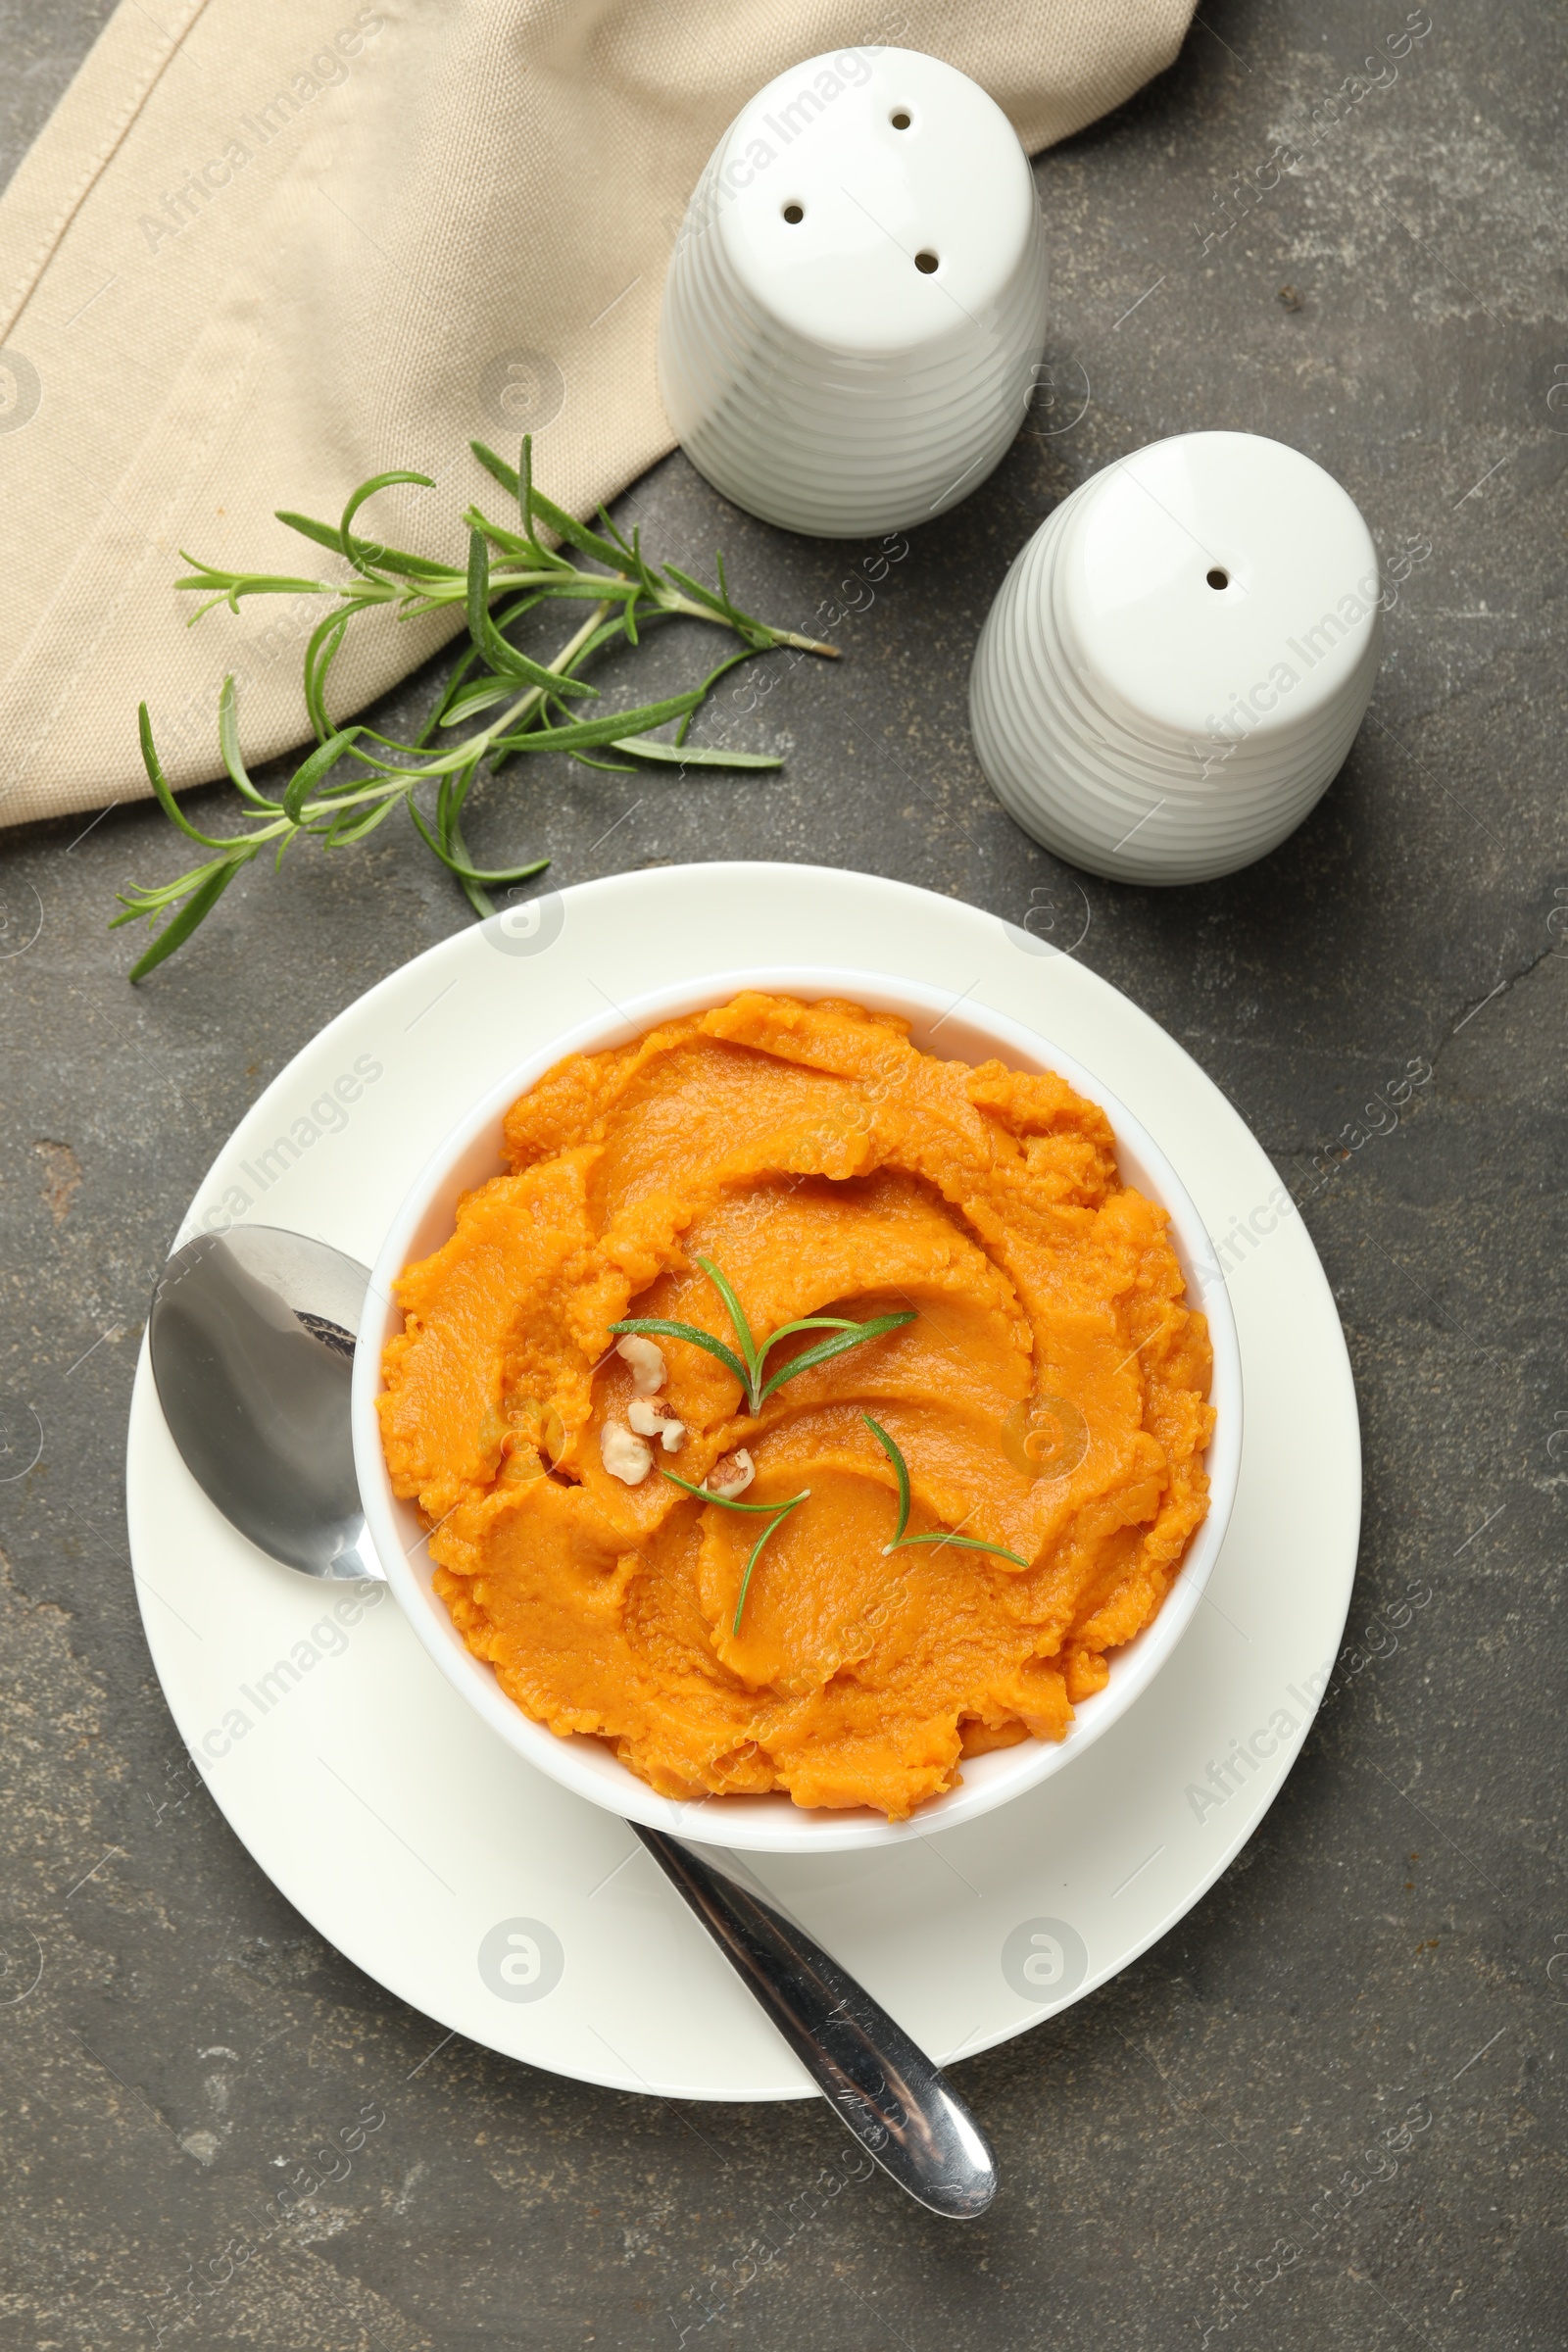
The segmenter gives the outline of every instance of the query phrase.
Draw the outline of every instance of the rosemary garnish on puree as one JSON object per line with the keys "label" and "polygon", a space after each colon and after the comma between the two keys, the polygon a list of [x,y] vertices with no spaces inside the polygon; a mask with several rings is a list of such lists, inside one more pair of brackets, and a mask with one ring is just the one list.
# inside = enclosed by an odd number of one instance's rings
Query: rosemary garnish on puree
{"label": "rosemary garnish on puree", "polygon": [[[916,1319],[914,1310],[900,1311],[858,1323],[852,1319],[820,1316],[801,1318],[779,1327],[759,1345],[734,1288],[713,1260],[698,1254],[695,1261],[720,1294],[742,1353],[697,1326],[665,1318],[628,1318],[610,1325],[614,1333],[680,1338],[706,1350],[734,1374],[755,1417],[770,1396],[796,1375]],[[697,1500],[729,1510],[766,1516],[767,1521],[748,1556],[730,1631],[738,1638],[751,1581],[760,1554],[776,1528],[811,1494],[808,1487],[792,1496],[769,1502],[748,1503],[715,1494],[663,1468],[661,1475]],[[901,1508],[893,1541],[884,1546],[884,1557],[899,1548],[921,1544],[945,1544],[993,1553],[1025,1568],[1030,1563],[1002,1546],[945,1532],[906,1536],[911,1504],[910,1483],[904,1455],[887,1431],[868,1414],[861,1415],[896,1471]],[[807,1349],[769,1378],[764,1378],[764,1358],[779,1341],[801,1331],[825,1329],[837,1335]]]}
{"label": "rosemary garnish on puree", "polygon": [[[630,1318],[610,1325],[614,1333],[676,1337],[700,1348],[725,1364],[740,1383],[752,1415],[760,1413],[768,1396],[799,1374],[870,1340],[915,1319],[914,1309],[896,1312],[859,1323],[851,1319],[819,1316],[801,1318],[779,1327],[759,1347],[734,1288],[712,1259],[700,1255],[694,1260],[720,1294],[745,1359],[712,1334],[687,1323],[661,1318]],[[763,1382],[763,1359],[778,1342],[800,1331],[826,1329],[840,1335],[807,1349]]]}
{"label": "rosemary garnish on puree", "polygon": [[760,1551],[773,1532],[796,1507],[809,1497],[810,1488],[805,1488],[797,1494],[779,1502],[748,1504],[710,1492],[678,1477],[667,1469],[661,1474],[689,1494],[706,1503],[740,1512],[771,1514],[747,1559],[732,1623],[732,1635],[738,1637],[752,1574]]}
{"label": "rosemary garnish on puree", "polygon": [[[279,793],[267,794],[250,778],[241,756],[234,680],[225,677],[219,701],[219,749],[247,831],[210,836],[184,816],[161,767],[146,704],[139,706],[140,750],[153,791],[170,821],[211,856],[170,883],[126,890],[111,926],[172,915],[128,975],[138,981],[189,938],[242,868],[270,848],[277,866],[295,842],[309,837],[333,850],[363,842],[401,804],[428,849],[456,878],[478,915],[494,913],[489,888],[521,882],[545,870],[548,857],[491,870],[474,865],[463,832],[463,808],[483,762],[495,774],[513,756],[557,750],[587,765],[628,772],[626,761],[590,758],[595,749],[689,767],[770,770],[783,764],[777,757],[688,745],[690,722],[729,669],[781,646],[836,659],[834,646],[755,619],[730,599],[721,556],[715,559],[716,590],[670,564],[657,568],[600,507],[598,531],[579,521],[533,487],[529,436],[514,469],[480,442],[469,443],[477,462],[517,501],[518,524],[494,523],[472,505],[462,517],[468,533],[466,565],[443,563],[359,536],[353,526],[362,505],[391,484],[435,487],[431,477],[402,468],[377,473],[353,491],[336,526],[282,510],[277,519],[349,562],[348,581],[224,571],[185,555],[194,569],[174,585],[206,597],[189,625],[220,604],[237,613],[245,597],[320,595],[335,601],[304,649],[304,697],[317,743]],[[325,699],[329,674],[350,623],[367,612],[390,607],[400,620],[461,607],[470,640],[427,724],[412,743],[333,720]],[[720,626],[741,643],[694,688],[629,709],[587,714],[600,692],[577,673],[590,658],[612,644],[636,649],[649,625],[674,616]],[[549,664],[531,659],[505,633],[526,613],[556,599],[587,603],[590,611]],[[673,740],[654,739],[651,729],[678,720]],[[489,710],[497,714],[454,739],[453,731]],[[433,786],[434,802],[422,810],[416,794]],[[585,568],[561,552],[563,545],[591,560]]]}
{"label": "rosemary garnish on puree", "polygon": [[[795,1376],[916,1319],[914,1310],[898,1311],[860,1323],[848,1318],[817,1316],[797,1319],[777,1328],[759,1345],[734,1287],[712,1259],[699,1254],[695,1261],[718,1292],[728,1313],[741,1353],[713,1335],[694,1325],[665,1318],[627,1318],[609,1327],[616,1333],[678,1338],[698,1347],[720,1361],[738,1380],[752,1415],[758,1415],[768,1397]],[[809,1494],[809,1488],[780,1502],[747,1504],[711,1493],[664,1470],[662,1476],[700,1500],[737,1511],[770,1514],[746,1563],[733,1619],[732,1634],[738,1637],[752,1575],[759,1555],[774,1530]],[[823,1329],[835,1335],[806,1349],[769,1377],[765,1377],[765,1357],[779,1342],[799,1332]]]}
{"label": "rosemary garnish on puree", "polygon": [[[900,1548],[920,1544],[949,1545],[996,1554],[1023,1569],[1030,1563],[1005,1547],[943,1531],[913,1536],[905,1535],[911,1506],[909,1477],[903,1453],[887,1431],[867,1414],[861,1414],[895,1468],[899,1484],[900,1515],[894,1539],[882,1548],[884,1558]],[[662,1475],[693,1497],[727,1509],[771,1514],[747,1560],[732,1623],[732,1635],[738,1637],[752,1574],[759,1556],[772,1533],[798,1505],[811,1495],[808,1487],[792,1497],[769,1503],[748,1504],[715,1494],[663,1469]]]}
{"label": "rosemary garnish on puree", "polygon": [[956,1534],[939,1531],[913,1536],[905,1534],[911,1508],[910,1486],[907,1469],[903,1453],[888,1432],[868,1414],[861,1415],[895,1469],[899,1487],[900,1512],[894,1539],[882,1548],[885,1557],[899,1548],[925,1544],[973,1549],[1002,1556],[1022,1569],[1031,1564],[1005,1547]]}

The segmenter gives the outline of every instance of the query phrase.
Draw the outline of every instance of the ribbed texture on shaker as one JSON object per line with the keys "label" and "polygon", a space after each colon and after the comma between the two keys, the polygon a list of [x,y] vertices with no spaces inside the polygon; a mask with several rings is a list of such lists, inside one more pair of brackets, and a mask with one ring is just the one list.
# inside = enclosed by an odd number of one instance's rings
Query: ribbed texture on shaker
{"label": "ribbed texture on shaker", "polygon": [[[1213,433],[1155,445],[1091,478],[1054,511],[1013,563],[984,625],[971,672],[970,718],[978,758],[998,797],[1034,839],[1087,870],[1130,882],[1175,884],[1217,878],[1264,857],[1303,820],[1346,760],[1380,667],[1381,617],[1375,549],[1348,495],[1300,454],[1255,436]],[[1159,661],[1167,609],[1196,624],[1190,660],[1182,674]],[[1097,522],[1130,480],[1149,501],[1147,532],[1135,501],[1115,542]],[[1140,577],[1161,550],[1172,564],[1168,600],[1136,601]],[[1180,571],[1180,536],[1191,541],[1191,580]],[[1185,502],[1170,488],[1190,457]]]}

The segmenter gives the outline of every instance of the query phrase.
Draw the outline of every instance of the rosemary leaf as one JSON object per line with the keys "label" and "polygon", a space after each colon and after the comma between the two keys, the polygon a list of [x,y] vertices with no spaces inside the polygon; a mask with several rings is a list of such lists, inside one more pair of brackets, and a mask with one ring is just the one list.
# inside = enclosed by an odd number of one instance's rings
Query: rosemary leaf
{"label": "rosemary leaf", "polygon": [[326,847],[333,848],[350,846],[364,840],[391,815],[399,804],[395,798],[386,798],[367,809],[351,809],[333,819],[321,836]]}
{"label": "rosemary leaf", "polygon": [[[485,444],[476,440],[470,440],[469,449],[480,464],[513,498],[519,499],[520,479],[518,470],[510,466]],[[524,447],[525,460],[529,453],[526,441]],[[527,528],[527,516],[524,511],[524,527]]]}
{"label": "rosemary leaf", "polygon": [[766,1351],[758,1349],[749,1322],[737,1295],[729,1281],[711,1258],[700,1254],[695,1261],[721,1296],[747,1363],[747,1381],[753,1413],[759,1409],[758,1385],[761,1355]]}
{"label": "rosemary leaf", "polygon": [[[129,976],[132,982],[139,981],[176,950],[211,910],[236,874],[243,860],[225,860],[209,872],[208,877],[159,934],[133,966]],[[122,915],[121,921],[131,918]]]}
{"label": "rosemary leaf", "polygon": [[445,845],[427,827],[416,804],[411,800],[408,805],[411,817],[417,832],[441,862],[462,879],[466,879],[482,886],[510,885],[530,878],[546,868],[550,859],[541,858],[510,868],[484,871],[473,867],[454,845]]}
{"label": "rosemary leaf", "polygon": [[303,761],[291,779],[283,798],[283,814],[291,826],[302,827],[306,800],[357,739],[361,729],[353,727],[331,736]]}
{"label": "rosemary leaf", "polygon": [[[740,653],[730,656],[713,669],[703,682],[704,698],[710,695],[722,677],[730,670],[757,658],[758,648],[748,646]],[[692,714],[688,714],[682,721],[673,739],[676,746],[684,746],[690,728]]]}
{"label": "rosemary leaf", "polygon": [[438,724],[444,728],[457,726],[479,711],[511,699],[516,691],[514,679],[490,674],[470,681],[441,709]]}
{"label": "rosemary leaf", "polygon": [[738,1638],[753,1573],[761,1549],[784,1519],[811,1494],[808,1487],[794,1496],[771,1502],[748,1504],[716,1494],[680,1478],[666,1469],[661,1474],[698,1501],[740,1512],[768,1515],[768,1523],[761,1531],[748,1558],[739,1590],[731,1630],[732,1638]]}
{"label": "rosemary leaf", "polygon": [[[373,562],[388,563],[396,553],[388,548],[374,548],[354,538],[351,527],[354,516],[368,498],[389,485],[403,483],[434,488],[433,478],[406,469],[393,469],[372,476],[354,491],[345,505],[339,523],[340,544],[343,554],[366,578],[381,582],[382,574],[371,567]],[[403,568],[395,561],[389,564],[393,570]]]}
{"label": "rosemary leaf", "polygon": [[662,1468],[662,1476],[698,1500],[737,1512],[771,1514],[790,1507],[795,1502],[806,1498],[810,1490],[803,1490],[802,1494],[786,1500],[749,1504],[711,1492],[706,1487],[681,1479],[677,1474]]}
{"label": "rosemary leaf", "polygon": [[579,746],[620,741],[620,730],[657,725],[695,707],[700,697],[693,691],[631,710],[612,713],[599,719],[576,721],[564,726],[531,729],[516,735],[500,735],[495,739],[502,748],[531,751],[552,750],[569,751]]}
{"label": "rosemary leaf", "polygon": [[143,761],[155,795],[166,814],[188,838],[207,848],[222,849],[225,845],[221,840],[203,833],[188,821],[179,808],[164,774],[155,747],[147,706],[144,702],[139,707],[138,716],[140,743]]}
{"label": "rosemary leaf", "polygon": [[612,1324],[609,1328],[615,1333],[678,1338],[703,1349],[724,1364],[740,1383],[743,1395],[749,1393],[750,1379],[747,1367],[726,1344],[696,1326],[662,1318],[629,1318]]}
{"label": "rosemary leaf", "polygon": [[612,748],[632,754],[639,758],[680,765],[758,770],[776,769],[783,765],[782,757],[727,751],[711,747],[686,747],[646,737],[612,741]]}
{"label": "rosemary leaf", "polygon": [[336,731],[326,710],[324,696],[326,679],[350,621],[356,612],[367,608],[363,602],[357,601],[346,608],[330,615],[314,630],[307,645],[304,661],[304,692],[308,714],[318,741],[323,743]]}
{"label": "rosemary leaf", "polygon": [[870,1414],[862,1413],[862,1417],[894,1468],[898,1481],[899,1502],[899,1517],[894,1539],[895,1545],[902,1542],[906,1528],[911,1506],[910,1483],[906,1462],[901,1450],[886,1430]]}
{"label": "rosemary leaf", "polygon": [[907,1468],[902,1451],[886,1430],[868,1414],[861,1415],[895,1469],[899,1490],[900,1509],[897,1529],[893,1541],[883,1547],[884,1557],[901,1548],[923,1544],[968,1548],[1004,1558],[1019,1568],[1028,1568],[1032,1563],[1004,1546],[943,1531],[911,1536],[906,1534],[911,1503],[910,1487]]}
{"label": "rosemary leaf", "polygon": [[602,562],[613,575],[621,566],[620,553],[614,546],[549,500],[535,487],[531,487],[531,506],[558,537]]}
{"label": "rosemary leaf", "polygon": [[[445,581],[460,580],[464,575],[459,567],[377,543],[376,553],[385,569],[410,577]],[[293,512],[275,510],[275,518],[302,535],[336,553],[347,554],[340,528]]]}
{"label": "rosemary leaf", "polygon": [[497,672],[560,694],[570,693],[598,698],[598,689],[535,662],[504,638],[491,620],[488,608],[490,590],[488,551],[482,532],[472,531],[469,538],[469,561],[467,576],[467,615],[470,634]]}
{"label": "rosemary leaf", "polygon": [[234,678],[230,675],[225,677],[220,696],[219,712],[220,747],[226,771],[243,800],[255,808],[276,814],[281,807],[280,803],[262,794],[253,784],[244,765],[239,744]]}
{"label": "rosemary leaf", "polygon": [[725,621],[750,643],[760,649],[769,647],[777,642],[775,635],[766,625],[740,612],[732,603],[722,585],[722,562],[719,558],[716,567],[719,572],[721,587],[717,596],[706,589],[690,575],[672,564],[664,566],[667,574],[701,605]]}
{"label": "rosemary leaf", "polygon": [[740,1587],[731,1629],[732,1638],[738,1638],[753,1573],[761,1550],[774,1532],[798,1505],[809,1496],[810,1489],[805,1489],[795,1497],[783,1505],[760,1534],[749,1556]]}
{"label": "rosemary leaf", "polygon": [[769,1379],[761,1391],[760,1402],[763,1402],[783,1385],[798,1375],[870,1340],[879,1337],[915,1319],[914,1310],[906,1310],[872,1319],[864,1324],[852,1326],[849,1332],[805,1350]]}
{"label": "rosemary leaf", "polygon": [[340,592],[329,583],[311,579],[272,575],[228,573],[204,564],[181,550],[181,560],[196,566],[195,572],[174,581],[175,590],[216,590],[191,617],[186,626],[192,626],[218,604],[226,604],[237,615],[240,596],[270,593],[314,593],[332,595]]}
{"label": "rosemary leaf", "polygon": [[1032,1565],[1029,1561],[1001,1545],[945,1532],[938,1531],[926,1534],[905,1537],[898,1544],[885,1548],[890,1549],[925,1544],[969,1548],[1004,1558],[1023,1569]]}

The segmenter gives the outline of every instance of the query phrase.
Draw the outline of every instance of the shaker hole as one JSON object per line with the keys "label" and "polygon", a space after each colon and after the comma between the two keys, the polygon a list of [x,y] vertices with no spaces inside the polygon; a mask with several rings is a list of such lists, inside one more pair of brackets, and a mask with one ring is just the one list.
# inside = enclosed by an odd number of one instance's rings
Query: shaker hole
{"label": "shaker hole", "polygon": [[928,250],[922,250],[914,257],[916,269],[923,273],[929,274],[935,272],[939,266],[939,258],[935,253]]}
{"label": "shaker hole", "polygon": [[911,117],[906,110],[899,109],[892,114],[890,118],[891,124],[894,128],[902,131],[911,127]]}
{"label": "shaker hole", "polygon": [[1206,580],[1211,589],[1222,592],[1229,584],[1229,573],[1223,568],[1215,566],[1207,571]]}
{"label": "shaker hole", "polygon": [[783,220],[790,224],[798,224],[804,218],[804,208],[799,202],[789,202],[783,208]]}

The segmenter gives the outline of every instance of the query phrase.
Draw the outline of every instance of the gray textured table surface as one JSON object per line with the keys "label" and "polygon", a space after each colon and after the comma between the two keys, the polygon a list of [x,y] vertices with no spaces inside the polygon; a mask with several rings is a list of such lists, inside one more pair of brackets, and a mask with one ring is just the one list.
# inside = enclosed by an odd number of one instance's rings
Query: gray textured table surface
{"label": "gray textured table surface", "polygon": [[[480,848],[550,847],[556,881],[718,855],[819,860],[906,878],[1019,920],[1073,884],[995,806],[967,745],[963,690],[974,634],[1007,562],[1050,507],[1095,466],[1161,434],[1206,424],[1257,429],[1302,446],[1349,486],[1387,556],[1411,556],[1370,721],[1311,821],[1269,861],[1221,885],[1162,895],[1087,881],[1086,959],[1169,1028],[1227,1090],[1302,1198],[1349,1336],[1368,1452],[1366,1533],[1350,1631],[1379,1655],[1343,1684],[1246,1856],[1178,1929],[1109,1987],[956,2077],[996,2135],[1006,2183],[993,2218],[965,2232],[926,2221],[876,2178],[826,2201],[812,2189],[840,2139],[821,2106],[686,2109],[580,2088],[448,2041],[327,1948],[269,1886],[183,1764],[138,1627],[120,1504],[125,1411],[148,1287],[200,1172],[261,1084],[358,992],[466,919],[461,901],[407,834],[234,891],[199,943],[133,994],[126,938],[103,929],[118,884],[175,869],[176,844],[145,807],[6,838],[5,1389],[45,1430],[36,1468],[2,1486],[5,1693],[4,2345],[150,2346],[172,2292],[238,2233],[334,2098],[371,2078],[400,2086],[380,2152],[174,2335],[194,2345],[377,2347],[1053,2346],[1548,2347],[1564,2343],[1561,2058],[1568,2014],[1568,1902],[1560,1832],[1563,1514],[1568,1420],[1562,1315],[1565,1001],[1562,612],[1568,416],[1547,395],[1568,373],[1563,19],[1544,5],[1431,16],[1431,33],[1223,238],[1226,195],[1405,23],[1400,6],[1216,3],[1173,71],[1115,118],[1042,160],[1061,384],[1088,382],[913,551],[843,635],[843,668],[797,670],[754,723],[790,752],[783,776],[688,788],[578,772],[532,776],[519,807],[497,786],[473,828]],[[734,514],[675,457],[633,494],[654,541],[689,561],[723,543],[745,601],[808,615],[860,552],[792,541]],[[104,13],[77,0],[44,14],[5,2],[4,135],[14,163]],[[1401,1119],[1314,1191],[1313,1159],[1414,1054],[1436,1072]],[[1393,2170],[1365,2162],[1414,2107]],[[747,2247],[790,2244],[751,2278]],[[1433,1597],[1396,1631],[1412,1585]]]}

